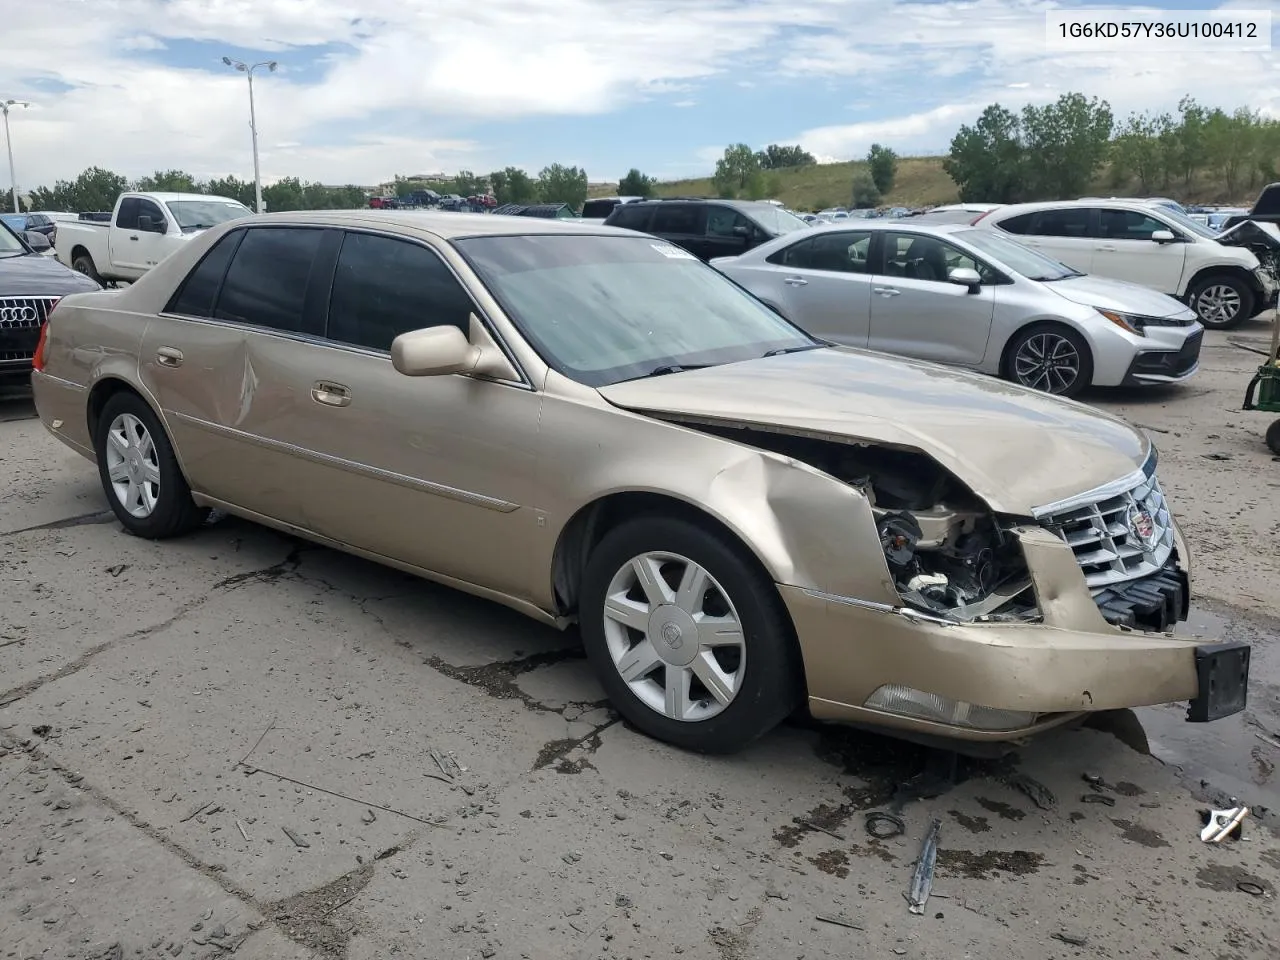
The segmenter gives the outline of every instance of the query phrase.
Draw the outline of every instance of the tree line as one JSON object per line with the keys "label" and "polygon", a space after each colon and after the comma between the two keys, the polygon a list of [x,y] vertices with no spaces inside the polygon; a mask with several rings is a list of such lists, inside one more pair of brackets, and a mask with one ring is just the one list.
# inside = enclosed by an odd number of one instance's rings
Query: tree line
{"label": "tree line", "polygon": [[1051,104],[1024,107],[1016,113],[997,103],[987,107],[974,125],[963,125],[953,138],[943,168],[958,186],[961,200],[999,203],[1080,197],[1100,176],[1113,189],[1135,190],[1143,194],[1213,195],[1220,199],[1238,200],[1261,185],[1280,178],[1280,122],[1243,107],[1230,112],[1205,106],[1189,96],[1182,98],[1176,111],[1134,113],[1117,123],[1108,101],[1068,92]]}

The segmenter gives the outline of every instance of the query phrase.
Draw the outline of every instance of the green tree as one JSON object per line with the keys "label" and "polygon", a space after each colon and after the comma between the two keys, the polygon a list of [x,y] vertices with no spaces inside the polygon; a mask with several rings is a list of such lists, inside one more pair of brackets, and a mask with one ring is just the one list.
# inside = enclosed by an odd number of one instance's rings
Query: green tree
{"label": "green tree", "polygon": [[866,159],[870,176],[879,194],[887,194],[893,187],[896,177],[898,156],[893,150],[876,143],[871,146]]}
{"label": "green tree", "polygon": [[881,202],[881,193],[870,172],[863,171],[856,174],[853,179],[852,185],[851,206],[855,209],[868,209],[876,207]]}
{"label": "green tree", "polygon": [[1184,186],[1189,186],[1196,171],[1206,165],[1209,158],[1208,111],[1189,96],[1185,96],[1178,103],[1179,116],[1174,139],[1174,150],[1176,158],[1176,171],[1183,179]]}
{"label": "green tree", "polygon": [[1243,185],[1253,152],[1254,141],[1258,132],[1258,115],[1246,108],[1241,108],[1229,115],[1219,108],[1215,108],[1208,115],[1205,128],[1206,140],[1206,153],[1209,164],[1225,188],[1227,197],[1236,198]]}
{"label": "green tree", "polygon": [[531,203],[537,199],[538,186],[530,175],[522,169],[514,167],[509,167],[491,173],[488,179],[498,204],[515,203]]}
{"label": "green tree", "polygon": [[633,168],[619,181],[618,192],[620,196],[632,196],[649,197],[653,195],[656,184],[655,179],[647,176],[637,168]]}
{"label": "green tree", "polygon": [[1028,198],[1074,198],[1083,194],[1107,155],[1113,127],[1113,115],[1108,103],[1076,93],[1063,94],[1056,102],[1040,107],[1028,106],[1023,109],[1021,119],[1021,136],[1023,149],[1024,191]]}
{"label": "green tree", "polygon": [[772,170],[810,166],[816,163],[815,157],[798,145],[786,145],[772,144],[756,154],[757,162],[761,169]]}
{"label": "green tree", "polygon": [[170,192],[193,193],[203,192],[194,175],[180,170],[169,170],[167,171],[157,171],[150,176],[137,180],[134,185],[135,190],[145,192]]}
{"label": "green tree", "polygon": [[997,103],[987,107],[974,126],[962,125],[951,141],[949,154],[943,161],[943,169],[959,188],[960,199],[964,201],[1003,203],[1016,202],[1023,198],[1025,156],[1018,117]]}
{"label": "green tree", "polygon": [[285,177],[270,185],[264,187],[262,191],[266,209],[271,212],[289,211],[306,209],[303,183],[296,177]]}
{"label": "green tree", "polygon": [[754,175],[758,175],[760,170],[760,160],[747,144],[739,143],[726,148],[721,159],[717,161],[713,183],[719,195],[725,198],[732,198],[738,196],[739,192],[746,190]]}
{"label": "green tree", "polygon": [[563,203],[578,211],[587,198],[588,186],[588,178],[585,170],[575,166],[567,167],[558,163],[554,163],[541,170],[538,176],[538,189],[541,200],[547,203]]}
{"label": "green tree", "polygon": [[446,189],[439,192],[454,193],[464,197],[485,193],[488,187],[486,179],[477,175],[469,170],[461,170],[450,184],[445,185]]}
{"label": "green tree", "polygon": [[121,175],[95,166],[85,170],[73,181],[57,181],[53,188],[38,188],[30,192],[33,209],[73,212],[113,210],[118,195],[128,190],[130,185],[128,179]]}
{"label": "green tree", "polygon": [[776,173],[770,173],[765,180],[766,190],[766,196],[772,199],[777,199],[784,189],[784,183],[781,177]]}
{"label": "green tree", "polygon": [[254,183],[241,180],[234,176],[228,176],[223,178],[216,178],[209,181],[205,184],[202,192],[217,196],[225,197],[236,200],[248,207],[252,208],[255,202]]}
{"label": "green tree", "polygon": [[1136,178],[1143,193],[1152,193],[1160,180],[1162,168],[1157,118],[1144,114],[1135,113],[1130,115],[1120,127],[1111,146],[1113,185],[1118,186],[1131,177]]}

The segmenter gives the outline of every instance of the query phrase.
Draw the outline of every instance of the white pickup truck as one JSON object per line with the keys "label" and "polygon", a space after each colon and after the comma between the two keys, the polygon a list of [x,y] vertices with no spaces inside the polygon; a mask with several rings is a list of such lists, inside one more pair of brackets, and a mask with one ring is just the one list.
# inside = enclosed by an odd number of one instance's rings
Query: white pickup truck
{"label": "white pickup truck", "polygon": [[58,261],[99,282],[136,280],[193,236],[222,222],[251,215],[250,208],[230,198],[200,194],[157,192],[126,192],[119,196],[109,220],[78,219],[59,223],[54,247]]}

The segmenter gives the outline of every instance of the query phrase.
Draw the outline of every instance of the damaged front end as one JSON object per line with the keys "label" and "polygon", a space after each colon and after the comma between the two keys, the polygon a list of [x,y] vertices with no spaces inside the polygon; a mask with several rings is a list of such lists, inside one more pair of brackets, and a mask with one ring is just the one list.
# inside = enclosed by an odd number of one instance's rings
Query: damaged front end
{"label": "damaged front end", "polygon": [[1259,278],[1272,293],[1280,286],[1280,226],[1275,223],[1245,220],[1220,233],[1215,239],[1219,244],[1240,247],[1250,250],[1259,261]]}

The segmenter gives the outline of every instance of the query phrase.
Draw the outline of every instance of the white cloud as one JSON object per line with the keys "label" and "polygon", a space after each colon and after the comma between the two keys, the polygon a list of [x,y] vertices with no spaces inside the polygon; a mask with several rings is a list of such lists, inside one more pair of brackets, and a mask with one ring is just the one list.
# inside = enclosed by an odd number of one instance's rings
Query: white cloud
{"label": "white cloud", "polygon": [[[34,101],[34,107],[12,120],[20,184],[47,182],[96,164],[134,175],[176,166],[204,175],[250,170],[246,83],[217,62],[223,51],[279,57],[282,71],[255,82],[264,176],[294,175],[326,181],[376,182],[399,170],[507,165],[518,158],[502,155],[504,118],[606,114],[639,99],[714,108],[707,80],[736,83],[743,99],[780,80],[802,91],[847,84],[860,109],[849,125],[824,125],[791,138],[823,157],[855,157],[876,139],[902,152],[943,150],[957,127],[995,99],[1014,107],[1076,90],[1109,98],[1118,114],[1141,108],[1169,109],[1184,92],[1223,106],[1245,105],[1280,116],[1280,60],[1264,54],[1063,54],[1047,50],[1041,0],[943,0],[926,4],[846,0],[633,0],[620,18],[616,0],[166,0],[9,0],[4,13],[5,56],[0,59],[0,92]],[[191,41],[210,41],[208,60],[178,68],[158,63]],[[670,159],[671,170],[696,162],[708,171],[721,150],[684,148]],[[572,144],[550,144],[538,161],[580,162]],[[489,143],[455,133],[467,124]],[[731,139],[756,140],[755,130],[745,129]],[[762,126],[778,127],[778,117],[762,117]]]}

